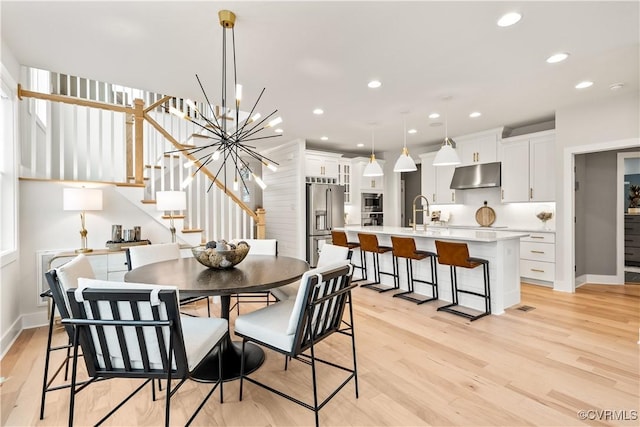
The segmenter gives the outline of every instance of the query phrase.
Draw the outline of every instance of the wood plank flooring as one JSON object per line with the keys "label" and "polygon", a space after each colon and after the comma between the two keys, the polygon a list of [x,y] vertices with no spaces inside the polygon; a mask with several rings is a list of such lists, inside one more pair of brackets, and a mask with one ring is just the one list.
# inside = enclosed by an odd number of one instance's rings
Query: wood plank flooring
{"label": "wood plank flooring", "polygon": [[[360,396],[356,400],[353,385],[346,386],[320,413],[321,426],[582,426],[638,426],[639,396],[640,285],[610,286],[584,285],[574,294],[565,294],[547,288],[523,284],[521,305],[535,307],[527,312],[512,308],[500,316],[490,316],[472,323],[463,318],[436,310],[438,302],[420,306],[363,288],[354,290],[354,303]],[[24,331],[0,365],[0,375],[7,379],[0,387],[1,409],[0,420],[3,426],[59,426],[67,423],[68,391],[48,392],[44,421],[38,419],[46,333],[45,327]],[[195,426],[293,426],[313,424],[313,413],[251,384],[246,384],[243,402],[238,400],[238,380],[224,384],[225,403],[220,405],[217,391],[195,421]],[[77,396],[76,425],[92,425],[138,383],[130,380],[109,380],[92,385]],[[277,387],[286,389],[309,401],[311,397],[309,367],[295,360],[285,372],[283,357],[267,351],[265,364],[253,375]],[[163,398],[153,403],[147,390],[129,402],[104,425],[113,426],[154,426],[163,423]],[[208,388],[206,384],[187,382],[172,401],[171,425],[183,425]],[[346,337],[335,336],[318,347],[322,356],[349,363],[350,345]],[[345,375],[322,367],[320,372],[322,396]],[[60,329],[56,334],[56,341],[63,343],[65,336]],[[587,421],[580,418],[580,410],[589,411]],[[257,305],[244,304],[243,310],[256,309]],[[196,310],[206,316],[204,303]]]}

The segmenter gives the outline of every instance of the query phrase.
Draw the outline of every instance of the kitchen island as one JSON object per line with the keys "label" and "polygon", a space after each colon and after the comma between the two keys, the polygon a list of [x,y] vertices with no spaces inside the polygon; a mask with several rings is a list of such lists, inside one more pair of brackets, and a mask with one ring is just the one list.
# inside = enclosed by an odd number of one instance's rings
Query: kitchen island
{"label": "kitchen island", "polygon": [[[471,257],[483,258],[489,261],[489,267],[492,314],[502,314],[505,309],[520,302],[520,273],[519,269],[520,257],[520,238],[529,235],[525,232],[516,232],[487,228],[486,230],[447,228],[428,228],[425,232],[420,225],[416,231],[406,227],[374,226],[347,226],[341,229],[346,232],[349,241],[358,242],[358,233],[376,234],[380,245],[391,246],[391,236],[414,237],[417,249],[436,252],[434,240],[441,240],[467,243]],[[482,268],[472,269],[458,268],[458,288],[479,292],[483,290]],[[451,281],[448,265],[437,265],[439,300],[452,302]],[[469,295],[459,294],[459,305],[485,311],[482,299]],[[428,281],[430,272],[428,261],[414,261],[414,277]],[[380,256],[381,271],[392,272],[392,255],[388,253]],[[406,290],[407,281],[404,263],[400,263],[400,288]],[[415,292],[430,296],[430,286],[415,282]],[[382,283],[388,286],[393,286],[393,277],[382,275]],[[369,277],[372,277],[372,262],[370,254],[367,261],[369,268]],[[360,256],[353,256],[354,261]]]}

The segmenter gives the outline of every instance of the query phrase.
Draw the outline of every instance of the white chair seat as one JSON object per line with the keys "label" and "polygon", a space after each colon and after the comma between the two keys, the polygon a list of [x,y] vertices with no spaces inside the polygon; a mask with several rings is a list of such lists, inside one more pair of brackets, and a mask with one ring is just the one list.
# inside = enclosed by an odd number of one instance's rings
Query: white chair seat
{"label": "white chair seat", "polygon": [[197,317],[181,316],[181,322],[189,371],[193,371],[204,358],[211,349],[212,343],[216,343],[224,336],[227,331],[227,323],[226,319]]}
{"label": "white chair seat", "polygon": [[262,342],[286,352],[291,351],[295,334],[291,334],[287,333],[292,312],[294,307],[295,299],[285,300],[240,316],[236,319],[235,326],[235,332],[246,336],[259,337]]}

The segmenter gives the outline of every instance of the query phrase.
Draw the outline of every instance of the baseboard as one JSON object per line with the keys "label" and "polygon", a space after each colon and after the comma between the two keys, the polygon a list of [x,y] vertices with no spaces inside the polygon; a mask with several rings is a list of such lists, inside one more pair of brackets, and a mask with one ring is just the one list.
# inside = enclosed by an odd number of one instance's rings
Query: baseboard
{"label": "baseboard", "polygon": [[21,326],[21,318],[18,318],[8,329],[7,331],[0,340],[0,361],[9,350],[19,335],[22,329]]}
{"label": "baseboard", "polygon": [[594,275],[586,274],[586,283],[594,284],[611,285],[624,285],[624,280],[622,284],[616,275]]}
{"label": "baseboard", "polygon": [[0,360],[4,357],[20,334],[22,330],[49,325],[48,324],[47,312],[35,312],[29,314],[20,316],[11,326],[0,340]]}

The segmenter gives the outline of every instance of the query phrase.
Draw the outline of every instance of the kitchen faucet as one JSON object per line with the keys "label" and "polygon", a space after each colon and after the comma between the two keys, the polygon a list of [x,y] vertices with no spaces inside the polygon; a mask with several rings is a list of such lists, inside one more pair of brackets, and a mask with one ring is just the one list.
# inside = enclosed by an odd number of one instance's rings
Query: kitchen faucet
{"label": "kitchen faucet", "polygon": [[[416,231],[416,213],[419,212],[425,212],[424,208],[422,209],[416,209],[416,203],[419,199],[423,199],[426,203],[427,207],[426,212],[430,217],[430,209],[429,205],[428,198],[423,195],[419,195],[414,198],[412,206],[413,216],[413,221],[412,228],[413,226],[413,231]],[[423,220],[424,231],[428,230],[427,229],[427,226],[426,221]]]}

